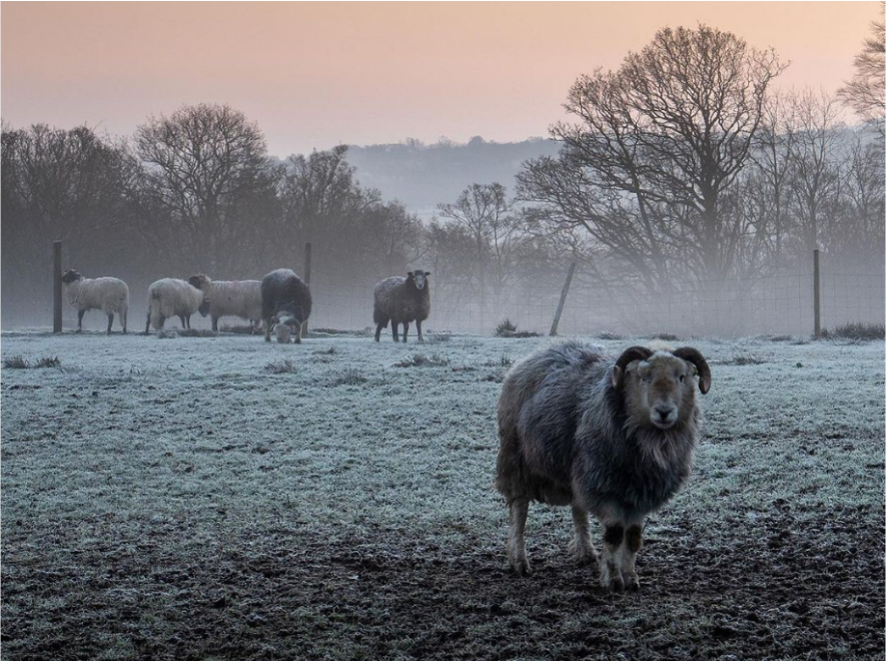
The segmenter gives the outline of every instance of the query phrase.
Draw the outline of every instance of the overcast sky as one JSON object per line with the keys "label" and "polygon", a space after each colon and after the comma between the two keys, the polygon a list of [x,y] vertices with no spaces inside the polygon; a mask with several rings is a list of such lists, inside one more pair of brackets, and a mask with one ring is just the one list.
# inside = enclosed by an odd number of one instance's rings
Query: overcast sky
{"label": "overcast sky", "polygon": [[261,125],[274,155],[328,148],[337,143],[392,143],[412,136],[431,143],[443,136],[462,142],[477,134],[489,140],[508,141],[546,135],[548,126],[561,117],[565,95],[577,75],[602,67],[615,69],[627,52],[641,49],[660,27],[703,23],[736,33],[758,48],[772,47],[793,64],[778,80],[782,86],[836,88],[852,74],[852,61],[869,32],[869,22],[881,17],[879,2],[735,2],[439,3],[2,3],[2,117],[15,127],[39,121],[66,128],[82,123],[127,136],[150,114],[167,114],[183,103],[218,102],[235,106]]}

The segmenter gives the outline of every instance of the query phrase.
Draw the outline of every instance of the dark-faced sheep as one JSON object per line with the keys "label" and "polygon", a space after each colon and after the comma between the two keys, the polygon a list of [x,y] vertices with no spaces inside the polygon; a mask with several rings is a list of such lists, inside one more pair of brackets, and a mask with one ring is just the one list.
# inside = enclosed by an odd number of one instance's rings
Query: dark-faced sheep
{"label": "dark-faced sheep", "polygon": [[591,512],[604,526],[604,547],[600,562],[601,586],[615,590],[639,587],[634,561],[641,544],[645,517],[666,503],[689,476],[693,452],[699,437],[701,414],[696,398],[695,375],[701,393],[708,393],[711,380],[709,366],[699,351],[686,347],[667,352],[632,346],[614,360],[601,347],[575,342],[565,342],[535,353],[515,366],[506,376],[498,406],[500,449],[497,465],[496,487],[508,502],[510,517],[507,553],[512,568],[522,576],[530,571],[524,543],[524,529],[530,500],[572,507],[575,534],[571,549],[579,563],[592,563],[598,558],[591,541],[588,516]]}
{"label": "dark-faced sheep", "polygon": [[262,302],[261,297],[261,282],[257,280],[223,281],[212,280],[204,274],[192,275],[188,280],[189,284],[201,290],[207,298],[198,310],[202,316],[211,315],[212,331],[217,331],[219,318],[226,316],[233,316],[248,320],[256,327],[261,319]]}
{"label": "dark-faced sheep", "polygon": [[265,341],[271,341],[272,324],[275,324],[274,331],[278,342],[286,343],[290,341],[291,334],[295,336],[295,343],[301,343],[302,329],[304,323],[308,321],[311,312],[312,300],[309,288],[296,273],[288,269],[278,269],[267,274],[261,282],[262,316],[265,332]]}
{"label": "dark-faced sheep", "polygon": [[393,276],[380,281],[374,288],[374,303],[373,318],[376,325],[375,341],[379,342],[381,332],[391,320],[393,340],[398,343],[398,324],[404,324],[403,340],[406,344],[409,326],[412,321],[416,321],[418,340],[422,343],[422,322],[428,318],[431,308],[428,277],[431,273],[420,270],[408,272],[407,277]]}
{"label": "dark-faced sheep", "polygon": [[68,302],[78,310],[78,321],[77,332],[82,331],[82,320],[85,313],[92,309],[101,309],[107,317],[107,334],[110,334],[115,313],[118,313],[124,334],[127,330],[128,286],[124,281],[113,277],[85,278],[76,270],[70,269],[65,271],[61,278]]}
{"label": "dark-faced sheep", "polygon": [[204,293],[184,280],[173,278],[163,278],[152,283],[149,287],[148,292],[149,307],[146,323],[145,333],[148,334],[150,325],[156,330],[162,329],[166,319],[173,316],[178,316],[184,330],[190,327],[190,316],[198,311],[205,300]]}

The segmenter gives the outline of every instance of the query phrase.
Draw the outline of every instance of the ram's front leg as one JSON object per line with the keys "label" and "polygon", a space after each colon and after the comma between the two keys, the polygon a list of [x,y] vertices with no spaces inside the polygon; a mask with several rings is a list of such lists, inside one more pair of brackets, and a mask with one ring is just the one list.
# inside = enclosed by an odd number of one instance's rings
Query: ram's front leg
{"label": "ram's front leg", "polygon": [[619,553],[621,559],[620,566],[626,588],[635,590],[639,588],[639,583],[635,568],[636,554],[641,549],[642,541],[642,532],[643,526],[641,522],[631,524],[625,529],[623,545]]}
{"label": "ram's front leg", "polygon": [[619,523],[604,522],[604,546],[600,560],[600,582],[602,587],[614,591],[622,591],[625,587],[620,558],[625,532],[623,525]]}

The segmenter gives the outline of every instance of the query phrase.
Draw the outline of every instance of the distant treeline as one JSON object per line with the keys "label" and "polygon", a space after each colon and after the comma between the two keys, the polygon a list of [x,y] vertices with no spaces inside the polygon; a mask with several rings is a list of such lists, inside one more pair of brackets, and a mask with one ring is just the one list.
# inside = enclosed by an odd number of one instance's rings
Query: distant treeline
{"label": "distant treeline", "polygon": [[[151,117],[128,138],[101,136],[88,128],[2,127],[2,304],[6,327],[48,311],[51,240],[65,242],[66,263],[88,276],[113,275],[126,279],[136,295],[155,278],[203,272],[217,279],[256,278],[279,266],[302,270],[304,242],[314,243],[312,286],[363,294],[377,279],[418,266],[432,271],[433,303],[452,310],[470,302],[491,317],[558,292],[568,261],[579,262],[580,287],[623,295],[705,292],[710,303],[726,281],[809,271],[814,247],[831,257],[831,266],[882,269],[885,231],[885,117],[872,109],[867,123],[850,129],[840,121],[841,98],[810,91],[779,95],[770,92],[771,82],[787,67],[772,50],[756,50],[732,34],[702,26],[659,31],[642,52],[629,54],[619,69],[578,78],[565,105],[573,120],[550,127],[551,140],[495,145],[477,138],[462,146],[447,142],[333,149],[279,160],[269,156],[261,129],[234,108],[210,104],[183,107],[167,117]],[[416,209],[435,201],[434,213],[421,221]],[[472,182],[478,173],[496,176],[488,182]]]}

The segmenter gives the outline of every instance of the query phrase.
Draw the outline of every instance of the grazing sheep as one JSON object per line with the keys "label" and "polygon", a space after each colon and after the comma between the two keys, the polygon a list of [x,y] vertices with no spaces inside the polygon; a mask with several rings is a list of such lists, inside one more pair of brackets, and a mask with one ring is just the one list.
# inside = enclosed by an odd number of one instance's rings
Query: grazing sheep
{"label": "grazing sheep", "polygon": [[278,342],[289,343],[292,330],[296,343],[301,343],[302,329],[304,323],[308,321],[311,312],[312,300],[309,288],[296,273],[288,269],[279,269],[266,274],[261,283],[262,316],[265,332],[265,340],[269,342],[273,323],[276,324],[274,331]]}
{"label": "grazing sheep", "polygon": [[128,286],[124,281],[113,277],[85,278],[76,270],[70,269],[65,271],[61,278],[68,302],[78,309],[78,322],[77,331],[82,332],[82,321],[84,313],[92,309],[100,309],[106,314],[108,321],[106,333],[110,335],[115,311],[119,314],[123,332],[127,333]]}
{"label": "grazing sheep", "polygon": [[507,552],[511,567],[522,576],[530,571],[524,544],[524,529],[530,500],[572,507],[575,533],[571,551],[580,564],[598,559],[590,538],[589,513],[597,517],[604,527],[604,548],[600,562],[602,586],[614,590],[639,587],[634,565],[646,516],[665,504],[677,492],[690,473],[693,450],[698,440],[701,418],[693,378],[696,373],[701,394],[709,392],[711,377],[708,364],[698,350],[686,347],[669,352],[630,346],[616,361],[600,347],[577,342],[565,342],[533,354],[514,367],[506,376],[498,406],[500,448],[497,465],[496,487],[507,500],[511,516]]}
{"label": "grazing sheep", "polygon": [[422,343],[422,322],[428,318],[430,312],[429,273],[421,270],[416,270],[408,273],[406,277],[396,276],[387,278],[379,282],[374,289],[374,303],[373,318],[377,327],[374,339],[379,342],[382,329],[386,327],[391,319],[393,340],[398,343],[398,325],[404,323],[403,340],[406,344],[410,322],[416,321],[418,340]]}
{"label": "grazing sheep", "polygon": [[227,281],[213,281],[203,273],[191,276],[188,280],[189,284],[201,290],[207,298],[199,309],[201,316],[211,315],[213,332],[218,331],[218,320],[225,316],[234,316],[249,320],[254,327],[258,326],[261,319],[262,304],[261,293],[261,282],[257,280]]}
{"label": "grazing sheep", "polygon": [[145,333],[149,333],[149,325],[156,330],[161,330],[166,319],[173,316],[178,316],[184,329],[190,328],[190,316],[200,309],[205,300],[204,293],[184,280],[173,278],[163,278],[152,283],[148,290],[149,307],[146,323]]}

